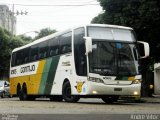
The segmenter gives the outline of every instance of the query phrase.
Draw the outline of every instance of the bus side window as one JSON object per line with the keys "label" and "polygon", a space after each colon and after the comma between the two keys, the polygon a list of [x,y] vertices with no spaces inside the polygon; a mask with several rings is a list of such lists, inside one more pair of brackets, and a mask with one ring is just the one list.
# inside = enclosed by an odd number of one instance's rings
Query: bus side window
{"label": "bus side window", "polygon": [[26,49],[23,49],[12,54],[12,61],[11,65],[14,66],[24,64],[29,62],[29,48],[24,48]]}
{"label": "bus side window", "polygon": [[31,48],[27,48],[23,49],[23,64],[26,63],[30,62],[29,61],[29,49]]}
{"label": "bus side window", "polygon": [[21,65],[23,62],[23,51],[21,50],[17,52],[16,53],[15,65]]}
{"label": "bus side window", "polygon": [[59,54],[59,43],[58,36],[57,38],[53,38],[49,40],[49,56],[52,57],[50,56],[55,56]]}
{"label": "bus side window", "polygon": [[69,33],[63,34],[60,38],[60,42],[61,54],[63,54],[71,52],[71,38],[72,32],[67,32]]}
{"label": "bus side window", "polygon": [[38,45],[33,45],[32,47],[31,45],[30,53],[30,57],[29,58],[31,62],[34,61],[38,60]]}
{"label": "bus side window", "polygon": [[13,68],[15,65],[16,53],[17,52],[13,52],[12,54],[12,58],[11,65]]}
{"label": "bus side window", "polygon": [[48,49],[48,41],[46,41],[41,43],[38,45],[39,53],[39,57],[38,55],[39,59],[42,59],[47,57]]}

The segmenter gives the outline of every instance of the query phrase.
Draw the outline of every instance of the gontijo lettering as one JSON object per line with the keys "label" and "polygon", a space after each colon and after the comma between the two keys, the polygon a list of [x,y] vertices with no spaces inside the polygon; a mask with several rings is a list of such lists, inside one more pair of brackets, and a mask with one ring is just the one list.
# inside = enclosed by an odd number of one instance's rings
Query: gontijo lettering
{"label": "gontijo lettering", "polygon": [[21,73],[30,72],[35,71],[35,65],[33,65],[29,66],[21,67],[20,72]]}

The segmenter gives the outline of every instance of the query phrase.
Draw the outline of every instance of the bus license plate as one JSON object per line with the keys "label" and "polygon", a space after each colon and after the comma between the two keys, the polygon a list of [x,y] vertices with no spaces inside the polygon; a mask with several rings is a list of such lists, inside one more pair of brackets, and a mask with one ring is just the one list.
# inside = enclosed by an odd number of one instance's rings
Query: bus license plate
{"label": "bus license plate", "polygon": [[114,88],[114,91],[122,91],[122,88]]}

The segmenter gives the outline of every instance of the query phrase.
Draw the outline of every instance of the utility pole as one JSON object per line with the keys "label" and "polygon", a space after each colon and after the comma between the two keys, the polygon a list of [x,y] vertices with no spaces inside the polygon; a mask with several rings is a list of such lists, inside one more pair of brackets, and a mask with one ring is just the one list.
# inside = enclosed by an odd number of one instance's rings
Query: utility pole
{"label": "utility pole", "polygon": [[11,33],[13,37],[13,33],[14,21],[14,3],[12,6],[11,19]]}
{"label": "utility pole", "polygon": [[13,3],[12,7],[11,16],[11,33],[13,37],[14,31],[14,23],[16,22],[14,22],[16,18],[16,16],[21,15],[27,15],[29,13],[26,11],[22,11],[22,9],[20,13],[18,10],[15,12],[15,7]]}

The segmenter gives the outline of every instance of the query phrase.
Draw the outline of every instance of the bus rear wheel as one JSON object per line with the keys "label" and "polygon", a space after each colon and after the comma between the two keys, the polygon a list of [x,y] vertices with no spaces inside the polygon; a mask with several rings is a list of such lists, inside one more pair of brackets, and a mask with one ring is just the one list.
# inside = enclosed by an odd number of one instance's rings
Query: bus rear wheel
{"label": "bus rear wheel", "polygon": [[22,101],[26,101],[28,97],[27,94],[27,89],[25,85],[22,87],[22,89],[19,94],[19,99]]}
{"label": "bus rear wheel", "polygon": [[71,86],[68,80],[67,82],[65,82],[62,89],[62,93],[63,99],[67,102],[75,102],[79,101],[80,97],[79,96],[71,95]]}

